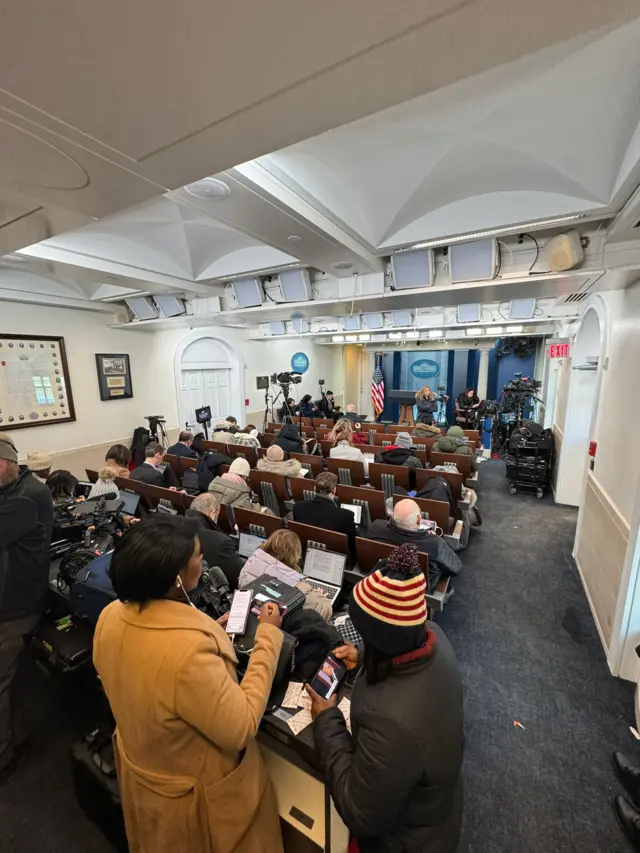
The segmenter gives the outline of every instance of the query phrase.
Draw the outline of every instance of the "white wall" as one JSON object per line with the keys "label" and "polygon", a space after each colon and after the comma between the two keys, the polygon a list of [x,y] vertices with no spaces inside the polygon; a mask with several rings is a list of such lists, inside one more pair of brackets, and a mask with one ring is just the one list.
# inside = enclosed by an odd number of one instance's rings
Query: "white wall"
{"label": "white wall", "polygon": [[[243,397],[249,401],[243,412],[228,413],[246,421],[248,417],[254,422],[260,419],[264,409],[264,391],[256,390],[256,377],[291,370],[291,356],[298,351],[305,352],[309,358],[309,369],[299,385],[291,386],[291,395],[297,400],[308,392],[315,398],[319,397],[318,379],[325,379],[326,389],[331,390],[339,397],[342,393],[342,347],[322,346],[309,339],[276,339],[272,341],[257,341],[248,339],[246,331],[224,327],[208,326],[202,329],[206,334],[220,338],[233,347],[242,360],[244,382]],[[174,377],[174,355],[179,342],[192,332],[183,329],[175,329],[151,334],[154,360],[159,372],[171,386],[173,393],[171,400],[167,402],[166,416],[172,425],[177,425],[178,417]]]}
{"label": "white wall", "polygon": [[[112,316],[85,311],[0,301],[0,332],[8,334],[60,336],[64,339],[77,421],[71,423],[42,425],[11,432],[23,457],[30,448],[55,453],[121,440],[130,436],[136,426],[145,425],[144,416],[174,409],[175,397],[173,382],[162,381],[156,372],[152,357],[152,335],[142,332],[116,330],[107,328]],[[96,353],[129,353],[134,397],[128,400],[100,401],[95,358]]]}

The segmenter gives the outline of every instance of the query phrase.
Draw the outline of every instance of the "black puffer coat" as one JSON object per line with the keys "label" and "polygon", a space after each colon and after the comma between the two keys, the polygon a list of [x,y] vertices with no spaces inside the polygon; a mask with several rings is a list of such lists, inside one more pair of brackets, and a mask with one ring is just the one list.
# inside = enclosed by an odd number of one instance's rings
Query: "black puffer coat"
{"label": "black puffer coat", "polygon": [[321,713],[314,723],[314,736],[331,796],[345,824],[357,838],[362,853],[453,853],[457,850],[462,818],[462,796],[463,718],[461,677],[455,655],[443,632],[434,623],[427,623],[430,639],[427,648],[395,665],[391,674],[384,681],[371,685],[363,672],[358,678],[352,694],[351,713],[352,736],[348,734],[341,711],[333,709]]}
{"label": "black puffer coat", "polygon": [[300,437],[297,427],[291,424],[286,424],[280,431],[277,438],[273,443],[281,447],[286,454],[294,452],[300,453],[304,452],[304,445]]}
{"label": "black puffer coat", "polygon": [[416,457],[412,451],[392,444],[376,457],[375,462],[378,463],[393,465],[403,465],[415,471],[415,470],[423,468],[422,462]]}
{"label": "black puffer coat", "polygon": [[213,451],[206,454],[201,460],[197,468],[198,482],[198,488],[200,492],[207,492],[209,485],[218,474],[219,469],[221,465],[230,465],[233,460],[229,457],[216,451]]}
{"label": "black puffer coat", "polygon": [[438,404],[437,400],[428,400],[420,398],[416,400],[416,405],[418,412],[418,423],[430,424],[433,423],[433,416],[438,408]]}

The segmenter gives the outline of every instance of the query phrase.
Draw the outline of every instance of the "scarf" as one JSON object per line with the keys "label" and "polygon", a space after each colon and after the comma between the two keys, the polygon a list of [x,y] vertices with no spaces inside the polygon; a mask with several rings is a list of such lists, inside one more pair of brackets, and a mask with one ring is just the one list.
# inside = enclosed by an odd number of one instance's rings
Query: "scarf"
{"label": "scarf", "polygon": [[240,485],[246,485],[246,481],[240,475],[230,472],[228,472],[222,475],[221,479],[231,481]]}

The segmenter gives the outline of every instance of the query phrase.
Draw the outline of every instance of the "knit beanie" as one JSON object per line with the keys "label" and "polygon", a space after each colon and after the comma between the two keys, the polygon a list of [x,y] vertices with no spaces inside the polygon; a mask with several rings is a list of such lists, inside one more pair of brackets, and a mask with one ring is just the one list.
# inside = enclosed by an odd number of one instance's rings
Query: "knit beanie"
{"label": "knit beanie", "polygon": [[396,435],[395,444],[400,447],[409,450],[413,447],[413,442],[412,438],[410,434],[405,432],[401,432]]}
{"label": "knit beanie", "polygon": [[266,457],[268,461],[272,462],[276,462],[283,461],[285,456],[283,449],[279,445],[273,444],[267,448],[266,453]]}
{"label": "knit beanie", "polygon": [[240,476],[244,478],[248,478],[250,473],[250,465],[246,458],[242,457],[236,457],[230,465],[229,472]]}
{"label": "knit beanie", "polygon": [[120,496],[119,489],[113,481],[117,475],[117,471],[109,467],[104,467],[99,471],[98,480],[93,484],[89,494],[89,498],[99,497],[103,495],[112,494],[117,498]]}
{"label": "knit beanie", "polygon": [[381,568],[377,569],[358,583],[353,589],[349,605],[349,613],[354,626],[366,644],[385,655],[396,656],[419,648],[424,639],[427,610],[425,596],[427,587],[425,578],[419,565],[416,545],[404,544],[396,549]]}
{"label": "knit beanie", "polygon": [[464,432],[462,428],[458,426],[453,426],[448,429],[447,435],[452,438],[463,439],[464,437]]}
{"label": "knit beanie", "polygon": [[0,459],[10,462],[17,463],[18,461],[18,454],[15,443],[11,437],[7,435],[0,436]]}

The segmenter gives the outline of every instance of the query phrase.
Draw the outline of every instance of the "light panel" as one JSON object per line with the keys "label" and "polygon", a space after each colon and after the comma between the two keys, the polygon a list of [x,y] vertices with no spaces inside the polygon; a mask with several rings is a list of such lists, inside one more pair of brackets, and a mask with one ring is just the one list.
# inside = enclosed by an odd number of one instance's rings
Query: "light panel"
{"label": "light panel", "polygon": [[279,272],[279,277],[283,298],[285,302],[298,301],[309,301],[312,297],[312,290],[309,275],[307,269],[292,269]]}
{"label": "light panel", "polygon": [[484,334],[484,329],[477,327],[471,328],[466,328],[466,335],[472,337],[476,337]]}
{"label": "light panel", "polygon": [[449,264],[452,283],[489,280],[494,278],[497,273],[497,241],[492,239],[457,244],[449,248]]}
{"label": "light panel", "polygon": [[343,343],[345,340],[345,336],[341,335],[336,335],[332,336],[332,342],[337,343]]}
{"label": "light panel", "polygon": [[481,311],[481,305],[478,303],[470,303],[466,304],[462,304],[457,307],[457,323],[471,323],[480,321]]}
{"label": "light panel", "polygon": [[345,331],[358,331],[360,328],[360,315],[347,316],[342,316],[342,326]]}
{"label": "light panel", "polygon": [[420,332],[416,331],[407,331],[406,334],[406,338],[409,339],[419,339],[420,337]]}
{"label": "light panel", "polygon": [[429,338],[432,339],[444,338],[445,334],[444,330],[440,329],[436,329],[438,330],[429,330],[428,335]]}
{"label": "light panel", "polygon": [[363,316],[365,317],[366,328],[372,330],[376,330],[384,328],[384,321],[383,317],[381,313],[376,312],[374,313],[367,313]]}
{"label": "light panel", "polygon": [[345,337],[345,341],[348,342],[357,342],[358,340],[358,335],[346,335]]}
{"label": "light panel", "polygon": [[433,286],[434,274],[433,254],[431,249],[418,251],[406,251],[391,255],[391,268],[394,289],[398,290]]}
{"label": "light panel", "polygon": [[259,306],[262,304],[262,290],[260,280],[254,277],[247,277],[234,280],[232,286],[237,303],[240,309]]}
{"label": "light panel", "polygon": [[303,318],[296,318],[292,320],[293,328],[296,334],[303,334],[309,332],[310,327],[308,321]]}
{"label": "light panel", "polygon": [[361,342],[367,342],[371,340],[371,336],[372,335],[364,333],[366,334],[362,334],[358,335],[358,340]]}
{"label": "light panel", "polygon": [[509,320],[524,320],[531,319],[534,313],[536,306],[536,298],[513,299],[509,305],[508,316]]}
{"label": "light panel", "polygon": [[153,298],[160,312],[161,316],[167,317],[180,316],[186,314],[186,306],[183,299],[169,295],[155,295]]}
{"label": "light panel", "polygon": [[388,334],[388,339],[391,340],[401,340],[403,336],[401,332],[394,332]]}
{"label": "light panel", "polygon": [[393,325],[397,327],[402,327],[411,326],[413,322],[412,316],[412,312],[408,310],[396,310],[391,312],[392,316]]}
{"label": "light panel", "polygon": [[285,323],[280,321],[273,321],[269,323],[270,335],[282,335],[286,334]]}
{"label": "light panel", "polygon": [[132,313],[137,320],[148,320],[158,318],[158,310],[152,299],[148,297],[135,297],[133,298],[125,299],[125,302]]}

